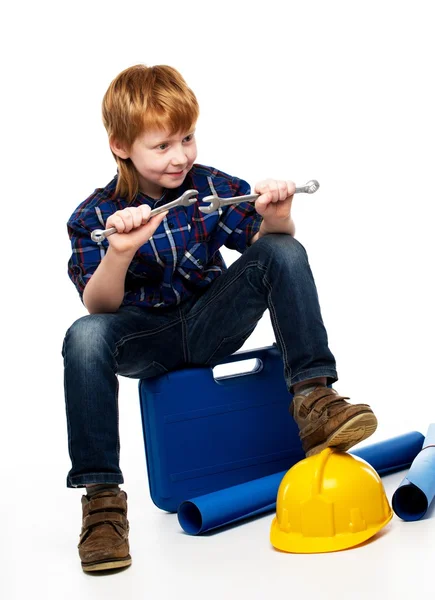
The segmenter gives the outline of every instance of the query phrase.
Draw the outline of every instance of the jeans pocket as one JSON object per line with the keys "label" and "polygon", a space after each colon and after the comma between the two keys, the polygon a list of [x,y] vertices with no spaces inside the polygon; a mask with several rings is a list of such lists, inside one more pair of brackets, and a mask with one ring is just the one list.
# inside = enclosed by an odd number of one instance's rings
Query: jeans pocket
{"label": "jeans pocket", "polygon": [[240,349],[255,329],[255,326],[244,332],[238,333],[228,337],[224,337],[206,361],[206,364],[215,364],[229,356]]}
{"label": "jeans pocket", "polygon": [[134,376],[139,379],[145,379],[160,376],[165,374],[169,372],[169,371],[165,366],[160,363],[156,361],[152,361],[152,362],[138,372],[138,374]]}

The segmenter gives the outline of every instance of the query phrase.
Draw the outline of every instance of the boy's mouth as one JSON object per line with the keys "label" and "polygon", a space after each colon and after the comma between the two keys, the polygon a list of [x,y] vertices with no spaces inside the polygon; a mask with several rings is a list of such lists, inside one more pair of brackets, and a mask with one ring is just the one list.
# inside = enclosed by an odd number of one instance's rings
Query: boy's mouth
{"label": "boy's mouth", "polygon": [[184,170],[180,170],[182,171],[173,172],[169,172],[167,173],[169,176],[178,177],[184,174]]}

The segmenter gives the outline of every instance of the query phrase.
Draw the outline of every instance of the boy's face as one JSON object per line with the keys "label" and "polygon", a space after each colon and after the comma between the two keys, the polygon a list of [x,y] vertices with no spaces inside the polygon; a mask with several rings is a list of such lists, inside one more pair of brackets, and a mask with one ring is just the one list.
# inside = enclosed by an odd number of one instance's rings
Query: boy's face
{"label": "boy's face", "polygon": [[139,187],[142,192],[154,198],[160,198],[164,188],[175,188],[181,185],[196,159],[197,152],[194,128],[191,132],[183,132],[171,135],[166,130],[151,130],[139,136],[134,142],[127,155],[131,160],[137,170],[139,178]]}

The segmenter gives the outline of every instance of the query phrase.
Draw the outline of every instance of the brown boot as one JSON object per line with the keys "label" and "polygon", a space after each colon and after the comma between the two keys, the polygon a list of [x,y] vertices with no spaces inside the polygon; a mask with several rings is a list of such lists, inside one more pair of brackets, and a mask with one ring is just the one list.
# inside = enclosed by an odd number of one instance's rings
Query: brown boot
{"label": "brown boot", "polygon": [[373,434],[377,427],[377,419],[368,404],[360,404],[352,405],[345,401],[350,398],[339,396],[335,390],[318,384],[308,395],[300,394],[295,395],[289,409],[300,430],[299,435],[307,457],[318,453],[328,447],[333,447],[340,451],[346,451],[356,444]]}
{"label": "brown boot", "polygon": [[129,544],[128,540],[129,526],[127,518],[127,494],[123,491],[116,493],[109,491],[103,491],[90,499],[86,496],[82,496],[83,521],[78,548],[83,571],[95,571],[112,569],[129,566],[132,562],[129,552]]}

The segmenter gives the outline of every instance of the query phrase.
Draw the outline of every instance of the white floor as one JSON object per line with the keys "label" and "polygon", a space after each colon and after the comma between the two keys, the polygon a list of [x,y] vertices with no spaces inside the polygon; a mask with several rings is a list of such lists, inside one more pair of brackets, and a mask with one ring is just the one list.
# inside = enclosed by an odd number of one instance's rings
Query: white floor
{"label": "white floor", "polygon": [[[400,598],[433,597],[433,575],[435,520],[431,519],[411,524],[404,523],[395,518],[379,537],[366,545],[349,551],[320,555],[293,555],[276,552],[270,546],[268,538],[271,515],[223,532],[203,537],[190,537],[181,533],[176,516],[161,513],[150,504],[145,489],[137,482],[129,486],[130,498],[131,540],[133,563],[129,569],[112,575],[86,575],[81,572],[75,549],[79,522],[78,505],[59,492],[51,495],[48,503],[52,508],[51,525],[48,529],[43,518],[16,525],[14,534],[15,544],[10,544],[7,555],[15,555],[14,563],[2,575],[3,583],[14,580],[14,587],[9,583],[5,598],[27,598],[34,592],[41,598],[140,598],[167,599],[176,597],[203,598],[258,598],[303,596],[309,598]],[[48,507],[41,496],[32,506],[31,514],[43,514]],[[401,476],[386,478],[387,493],[391,495]],[[25,494],[15,504],[16,511],[30,508]]]}
{"label": "white floor", "polygon": [[[2,532],[2,575],[0,579],[0,597],[9,600],[23,600],[34,595],[48,600],[76,598],[149,598],[166,600],[173,597],[206,598],[245,598],[260,599],[298,596],[342,599],[433,597],[433,566],[435,554],[435,513],[432,506],[425,519],[418,522],[405,523],[395,516],[390,524],[365,545],[346,551],[328,554],[298,555],[276,552],[269,543],[269,530],[273,513],[209,535],[194,537],[183,534],[175,514],[166,514],[154,506],[149,497],[136,382],[121,379],[122,408],[121,415],[122,464],[126,482],[124,489],[128,492],[133,564],[129,569],[108,575],[87,575],[82,572],[76,548],[81,520],[80,491],[64,488],[64,478],[68,464],[62,427],[46,429],[40,438],[32,427],[42,404],[29,405],[29,418],[22,429],[35,452],[29,454],[19,449],[23,442],[18,433],[7,457],[5,486],[2,492],[3,515]],[[424,432],[431,416],[422,412],[421,425],[399,428],[381,426],[371,440],[375,441],[415,429]],[[398,473],[382,478],[389,500],[405,473]],[[42,408],[43,414],[54,409],[56,421],[61,424],[63,407],[47,399],[47,408]]]}

